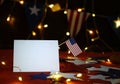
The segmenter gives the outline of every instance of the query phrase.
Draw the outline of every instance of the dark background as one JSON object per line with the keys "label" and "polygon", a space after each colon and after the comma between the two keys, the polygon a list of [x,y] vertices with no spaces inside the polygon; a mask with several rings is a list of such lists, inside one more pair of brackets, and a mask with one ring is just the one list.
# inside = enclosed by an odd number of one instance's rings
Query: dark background
{"label": "dark background", "polygon": [[[90,13],[94,12],[96,15],[96,16],[93,20],[93,17],[89,17],[86,22],[82,27],[80,31],[76,37],[74,37],[81,48],[84,49],[87,45],[89,48],[88,52],[89,51],[101,51],[99,52],[108,51],[120,51],[120,39],[118,35],[120,35],[120,34],[116,34],[115,30],[109,22],[107,17],[114,17],[116,20],[119,15],[120,18],[120,5],[119,0],[68,0],[68,8],[71,9],[75,9],[79,8],[84,7],[86,12],[90,12]],[[13,45],[14,39],[30,39],[37,40],[41,39],[41,35],[39,30],[35,29],[36,33],[37,31],[37,36],[35,37],[31,36],[31,32],[29,29],[27,18],[26,16],[24,7],[17,2],[16,2],[13,0],[5,0],[3,4],[1,5],[0,6],[0,49],[13,49]],[[69,38],[65,35],[66,31],[68,31],[67,17],[63,13],[64,10],[61,10],[57,12],[51,12],[51,11],[48,7],[47,9],[47,13],[44,22],[48,24],[48,28],[44,29],[43,38],[44,39],[50,40],[50,39],[54,40],[58,40],[60,44]],[[86,32],[86,29],[91,29],[91,28],[95,29],[94,28],[98,30],[99,34],[99,39],[93,42],[92,43],[88,37],[89,37]],[[62,9],[65,9],[67,0],[48,0],[48,3],[58,3],[60,4]],[[9,14],[12,14],[16,19],[15,23],[11,27],[11,25],[7,23],[6,19]],[[61,49],[66,50],[66,46],[64,45],[63,44]],[[30,1],[35,1],[33,0],[25,0],[25,2]],[[120,32],[120,28],[116,30]],[[40,1],[42,0],[37,0]]]}

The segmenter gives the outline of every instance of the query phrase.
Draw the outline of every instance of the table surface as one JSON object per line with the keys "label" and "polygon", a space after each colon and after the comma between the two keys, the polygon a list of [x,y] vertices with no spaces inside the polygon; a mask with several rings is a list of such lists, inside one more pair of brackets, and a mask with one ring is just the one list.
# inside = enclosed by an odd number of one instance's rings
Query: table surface
{"label": "table surface", "polygon": [[[60,55],[60,72],[65,73],[73,74],[82,73],[82,78],[81,76],[80,80],[76,80],[71,78],[71,81],[67,82],[66,81],[67,78],[63,77],[61,79],[59,82],[56,82],[49,78],[50,79],[46,78],[48,79],[42,79],[40,75],[42,73],[44,72],[14,72],[12,72],[12,64],[13,54],[12,50],[0,50],[0,62],[1,60],[0,69],[0,84],[120,84],[120,63],[116,64],[115,63],[109,64],[108,64],[105,62],[101,62],[97,63],[99,62],[92,64],[81,64],[77,65],[73,63],[67,61],[70,60],[74,61],[76,59],[71,59],[67,57],[74,57],[65,53],[67,52],[61,52]],[[111,71],[112,70],[118,70],[118,75],[117,73],[118,78],[116,77],[112,77],[113,75],[108,74],[110,73],[105,74],[108,76],[108,75],[112,78],[107,78],[106,76],[106,80],[103,80],[99,78],[94,79],[90,79],[90,75],[97,75],[95,74],[99,71],[90,71],[86,68],[94,67],[95,68],[100,68],[102,66],[110,67]],[[111,53],[104,54],[98,53],[90,54],[92,53],[84,53],[77,57],[79,58],[79,59],[84,61],[85,60],[89,57],[90,57],[90,56],[95,58],[97,57],[101,58],[99,57],[111,56]],[[116,56],[115,58],[120,57],[120,53],[114,53],[115,57]],[[7,62],[6,63],[5,65],[2,65],[2,62],[3,60]],[[18,78],[20,76],[22,77],[22,81],[19,81]],[[50,72],[45,72],[44,73],[45,74],[47,75],[50,75]],[[100,78],[105,77],[103,76],[99,76]],[[111,68],[112,67],[116,68],[115,69]],[[35,76],[35,78],[31,78],[34,76]],[[112,79],[112,81],[109,80]],[[76,77],[75,75],[74,77]]]}

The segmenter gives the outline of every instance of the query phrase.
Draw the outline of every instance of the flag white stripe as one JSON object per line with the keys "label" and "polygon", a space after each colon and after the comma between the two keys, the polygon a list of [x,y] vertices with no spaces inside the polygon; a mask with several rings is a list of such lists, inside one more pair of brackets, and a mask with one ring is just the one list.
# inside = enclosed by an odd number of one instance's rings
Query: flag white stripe
{"label": "flag white stripe", "polygon": [[73,16],[70,29],[70,30],[72,37],[74,33],[75,21],[76,23],[77,12],[75,12],[77,11],[73,12]]}
{"label": "flag white stripe", "polygon": [[[71,37],[77,35],[80,30],[83,23],[88,17],[90,14],[91,13],[79,12],[75,11],[77,10],[72,11],[74,10],[68,10],[67,18],[68,18],[70,30]],[[80,14],[79,15],[79,16],[76,15]],[[77,23],[76,24],[76,22],[77,22]]]}
{"label": "flag white stripe", "polygon": [[80,29],[82,24],[83,18],[80,18],[83,16],[83,12],[80,14],[79,15],[78,24],[76,33],[77,35]]}
{"label": "flag white stripe", "polygon": [[68,9],[67,14],[68,22],[70,19],[70,9],[69,11]]}

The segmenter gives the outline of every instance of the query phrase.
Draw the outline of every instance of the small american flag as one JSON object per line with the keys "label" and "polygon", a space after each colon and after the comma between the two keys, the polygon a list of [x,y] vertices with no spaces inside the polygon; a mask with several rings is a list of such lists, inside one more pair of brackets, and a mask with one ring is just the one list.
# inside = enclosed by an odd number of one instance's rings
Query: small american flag
{"label": "small american flag", "polygon": [[80,54],[81,52],[82,54],[82,51],[74,39],[75,38],[71,38],[69,39],[65,42],[68,47],[74,56],[76,56]]}

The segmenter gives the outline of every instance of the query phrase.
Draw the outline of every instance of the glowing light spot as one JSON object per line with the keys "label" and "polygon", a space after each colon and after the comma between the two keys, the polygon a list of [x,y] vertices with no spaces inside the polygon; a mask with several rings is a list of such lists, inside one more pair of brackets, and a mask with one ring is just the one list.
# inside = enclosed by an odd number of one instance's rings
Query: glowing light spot
{"label": "glowing light spot", "polygon": [[42,25],[40,23],[38,26],[38,29],[42,29]]}
{"label": "glowing light spot", "polygon": [[79,73],[75,76],[78,77],[82,77],[82,73]]}
{"label": "glowing light spot", "polygon": [[64,14],[67,14],[67,11],[65,9]]}
{"label": "glowing light spot", "polygon": [[10,16],[8,16],[7,19],[8,23],[10,20]]}
{"label": "glowing light spot", "polygon": [[68,32],[66,32],[66,35],[69,36],[71,34]]}
{"label": "glowing light spot", "polygon": [[35,36],[36,36],[36,32],[32,31],[32,35]]}
{"label": "glowing light spot", "polygon": [[62,76],[62,75],[57,72],[56,73],[52,75],[52,77],[55,81],[59,81]]}
{"label": "glowing light spot", "polygon": [[96,16],[93,12],[92,16],[95,17]]}
{"label": "glowing light spot", "polygon": [[88,50],[88,47],[85,47],[84,50]]}
{"label": "glowing light spot", "polygon": [[77,11],[80,12],[82,11],[82,8],[78,8]]}
{"label": "glowing light spot", "polygon": [[54,4],[51,4],[47,7],[52,8],[53,8]]}
{"label": "glowing light spot", "polygon": [[66,78],[66,82],[70,82],[72,80],[68,78],[67,80]]}
{"label": "glowing light spot", "polygon": [[22,77],[20,75],[18,78],[19,81],[23,81]]}
{"label": "glowing light spot", "polygon": [[116,28],[119,28],[120,26],[120,18],[118,18],[118,19],[114,21],[116,25]]}
{"label": "glowing light spot", "polygon": [[22,6],[24,4],[24,0],[20,0],[19,2]]}
{"label": "glowing light spot", "polygon": [[47,28],[48,26],[48,24],[46,24],[45,23],[44,28]]}
{"label": "glowing light spot", "polygon": [[113,63],[109,60],[111,59],[107,59],[106,64],[111,64]]}
{"label": "glowing light spot", "polygon": [[69,49],[67,53],[70,54],[71,53]]}
{"label": "glowing light spot", "polygon": [[88,33],[93,34],[93,31],[91,30],[88,31],[90,32]]}
{"label": "glowing light spot", "polygon": [[91,41],[95,41],[94,37],[92,40],[91,38]]}
{"label": "glowing light spot", "polygon": [[3,65],[5,65],[7,64],[3,61],[1,61],[2,66]]}

